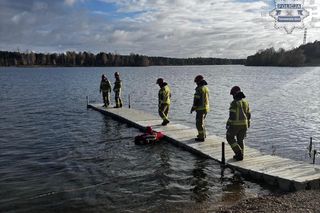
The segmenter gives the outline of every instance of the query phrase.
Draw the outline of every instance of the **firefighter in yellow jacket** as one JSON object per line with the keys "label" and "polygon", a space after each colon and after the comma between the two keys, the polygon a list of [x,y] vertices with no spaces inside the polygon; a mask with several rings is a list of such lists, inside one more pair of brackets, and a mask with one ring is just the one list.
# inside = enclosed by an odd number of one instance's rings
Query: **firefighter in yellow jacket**
{"label": "firefighter in yellow jacket", "polygon": [[248,102],[244,98],[246,97],[241,90],[239,86],[233,86],[229,94],[232,95],[234,100],[230,103],[229,114],[229,118],[227,122],[226,128],[227,128],[226,138],[231,147],[235,154],[233,157],[236,160],[243,160],[244,152],[244,143],[243,141],[246,136],[247,129],[250,127],[250,123],[251,115]]}
{"label": "firefighter in yellow jacket", "polygon": [[160,88],[158,95],[158,111],[160,116],[163,120],[162,125],[165,126],[170,122],[168,118],[168,114],[170,106],[171,91],[167,83],[165,82],[164,82],[163,78],[158,78],[156,82],[156,84],[158,84]]}
{"label": "firefighter in yellow jacket", "polygon": [[202,75],[199,75],[195,77],[194,81],[197,85],[195,91],[193,105],[190,112],[191,113],[196,110],[196,127],[198,131],[198,134],[196,139],[195,137],[195,141],[203,142],[204,141],[206,136],[206,132],[204,122],[206,116],[209,110],[210,110],[209,105],[209,90],[207,86],[207,83]]}
{"label": "firefighter in yellow jacket", "polygon": [[111,84],[110,83],[106,76],[103,74],[101,78],[100,89],[100,93],[102,93],[102,94],[104,105],[102,106],[107,107],[108,107],[110,103]]}
{"label": "firefighter in yellow jacket", "polygon": [[122,81],[120,80],[120,76],[118,72],[115,72],[114,75],[116,80],[115,81],[114,85],[113,90],[115,94],[115,103],[117,105],[113,107],[115,108],[121,108],[122,106],[121,92],[122,86]]}

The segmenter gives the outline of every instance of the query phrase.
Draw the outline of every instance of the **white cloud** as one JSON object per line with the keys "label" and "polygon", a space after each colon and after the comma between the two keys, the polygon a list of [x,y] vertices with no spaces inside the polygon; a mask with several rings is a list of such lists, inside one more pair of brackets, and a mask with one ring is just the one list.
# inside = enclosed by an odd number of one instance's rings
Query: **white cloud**
{"label": "white cloud", "polygon": [[27,12],[24,12],[17,14],[12,17],[11,20],[13,23],[18,24],[19,24],[19,23],[27,14]]}
{"label": "white cloud", "polygon": [[[217,1],[197,0],[99,0],[107,3],[105,7],[115,4],[118,8],[116,14],[112,14],[107,10],[98,10],[90,11],[84,7],[80,12],[69,6],[69,10],[63,10],[59,4],[54,1],[44,0],[42,4],[34,3],[33,8],[46,10],[46,13],[24,13],[20,10],[12,12],[8,10],[0,14],[0,24],[1,28],[0,35],[4,40],[0,42],[0,49],[20,44],[20,49],[24,48],[36,50],[46,48],[50,51],[65,51],[69,49],[94,52],[105,51],[117,52],[121,54],[128,54],[133,52],[147,55],[177,57],[215,57],[244,58],[250,54],[254,54],[257,50],[273,46],[277,48],[290,48],[298,46],[303,40],[303,30],[295,30],[291,36],[284,31],[274,29],[274,20],[268,16],[263,17],[260,13],[269,11],[273,8],[265,1],[238,2],[234,0],[221,0]],[[316,28],[310,28],[308,32],[308,41],[315,40],[318,33]],[[6,17],[10,17],[15,24],[16,28],[6,24]],[[62,5],[74,5],[77,0],[64,0]]]}
{"label": "white cloud", "polygon": [[34,2],[33,6],[33,10],[38,11],[39,10],[44,11],[42,10],[47,10],[48,8],[48,4],[46,2],[42,2],[38,1],[40,2]]}
{"label": "white cloud", "polygon": [[75,5],[73,4],[77,1],[75,0],[63,0],[66,2],[64,3],[70,6]]}
{"label": "white cloud", "polygon": [[[271,17],[261,18],[261,12],[266,9],[271,7],[265,1],[247,2],[238,2],[230,0],[225,0],[212,2],[203,0],[191,1],[171,0],[127,1],[104,0],[109,3],[115,3],[120,7],[119,11],[128,13],[141,11],[139,15],[124,18],[121,22],[123,27],[131,30],[132,36],[126,36],[125,40],[126,44],[135,42],[136,51],[151,55],[158,55],[182,57],[195,57],[200,56],[211,57],[231,57],[240,58],[255,53],[258,49],[267,48],[271,46],[289,48],[297,46],[301,44],[302,38],[301,33],[297,30],[293,35],[288,35],[283,32],[273,28],[273,21]],[[137,33],[141,34],[140,39],[133,35]]]}

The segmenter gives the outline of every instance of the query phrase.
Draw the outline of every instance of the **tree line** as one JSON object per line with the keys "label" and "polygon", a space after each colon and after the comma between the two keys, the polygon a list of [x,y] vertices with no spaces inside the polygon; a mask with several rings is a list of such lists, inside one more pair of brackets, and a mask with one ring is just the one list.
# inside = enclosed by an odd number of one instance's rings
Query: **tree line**
{"label": "tree line", "polygon": [[244,64],[246,59],[236,59],[214,58],[204,58],[200,57],[196,58],[179,58],[157,57],[150,57],[133,53],[129,55],[121,55],[113,53],[108,53],[102,52],[95,54],[88,52],[80,52],[68,51],[65,53],[46,53],[48,54],[29,52],[18,52],[0,51],[0,66],[68,66],[72,67],[79,66],[85,66],[89,67],[98,66],[148,66],[187,65],[212,65],[235,64]]}
{"label": "tree line", "polygon": [[248,66],[293,66],[293,67],[313,65],[314,66],[320,66],[320,41],[315,41],[315,42],[302,45],[297,48],[290,50],[286,51],[282,48],[277,51],[272,47],[267,49],[258,51],[257,53],[251,56],[248,56],[245,65]]}

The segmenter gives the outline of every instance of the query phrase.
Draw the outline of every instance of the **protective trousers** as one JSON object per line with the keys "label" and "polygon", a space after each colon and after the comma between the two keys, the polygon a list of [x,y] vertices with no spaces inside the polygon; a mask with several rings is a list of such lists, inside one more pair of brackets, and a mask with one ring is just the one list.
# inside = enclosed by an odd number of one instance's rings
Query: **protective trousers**
{"label": "protective trousers", "polygon": [[244,155],[244,143],[243,141],[246,136],[247,128],[246,126],[238,125],[240,126],[233,125],[235,126],[229,126],[229,127],[226,134],[226,138],[232,149],[236,155]]}
{"label": "protective trousers", "polygon": [[108,91],[103,91],[102,94],[105,107],[106,105],[107,107],[110,103],[110,95]]}
{"label": "protective trousers", "polygon": [[198,131],[198,133],[197,137],[200,139],[204,139],[206,136],[206,132],[204,124],[204,120],[206,116],[207,112],[204,110],[198,110],[200,111],[196,111],[196,127]]}
{"label": "protective trousers", "polygon": [[164,120],[162,121],[167,122],[169,121],[168,118],[168,114],[170,106],[169,104],[160,104],[159,106],[158,113],[159,111],[159,116]]}
{"label": "protective trousers", "polygon": [[120,91],[115,91],[115,101],[116,107],[122,107],[122,101],[120,95]]}

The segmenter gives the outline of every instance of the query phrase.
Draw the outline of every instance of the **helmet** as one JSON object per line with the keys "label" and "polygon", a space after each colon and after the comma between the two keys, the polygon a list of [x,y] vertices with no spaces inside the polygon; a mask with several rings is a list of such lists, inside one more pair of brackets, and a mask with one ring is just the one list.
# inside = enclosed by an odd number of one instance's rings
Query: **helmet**
{"label": "helmet", "polygon": [[201,75],[197,75],[194,80],[195,83],[197,83],[203,80],[205,78]]}
{"label": "helmet", "polygon": [[104,74],[102,74],[101,78],[103,81],[106,77]]}
{"label": "helmet", "polygon": [[163,78],[158,78],[156,82],[156,84],[160,84],[159,85],[163,83],[164,82]]}
{"label": "helmet", "polygon": [[152,132],[153,131],[151,126],[147,126],[146,129],[146,133],[147,133],[151,134]]}
{"label": "helmet", "polygon": [[230,95],[235,95],[240,92],[241,92],[241,90],[239,86],[235,86],[231,88],[233,89],[230,90]]}
{"label": "helmet", "polygon": [[119,74],[120,73],[116,72],[115,71],[114,76],[119,76]]}

